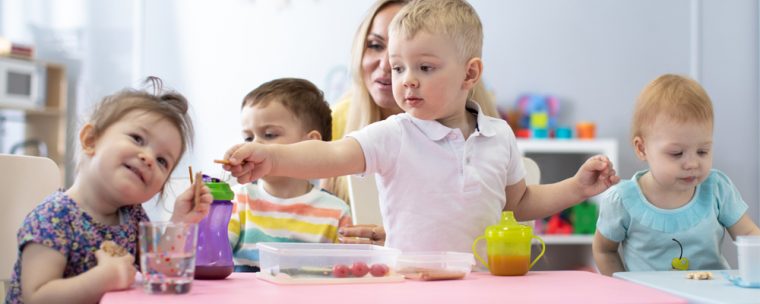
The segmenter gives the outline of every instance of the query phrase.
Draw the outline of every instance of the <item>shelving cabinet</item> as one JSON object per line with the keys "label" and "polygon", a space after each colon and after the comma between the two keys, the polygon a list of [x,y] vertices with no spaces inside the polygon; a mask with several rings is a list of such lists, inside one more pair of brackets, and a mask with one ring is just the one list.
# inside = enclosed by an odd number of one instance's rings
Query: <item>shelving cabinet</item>
{"label": "shelving cabinet", "polygon": [[[616,169],[618,165],[618,144],[616,139],[518,139],[517,144],[523,155],[536,161],[541,171],[540,183],[545,184],[557,182],[573,176],[588,158],[598,154],[606,155]],[[535,269],[552,270],[594,268],[591,246],[594,235],[580,235],[576,234],[566,235],[548,234],[550,235],[540,235],[547,245],[545,257],[536,264]],[[601,195],[589,199],[593,203],[597,203]]]}
{"label": "shelving cabinet", "polygon": [[[44,89],[43,104],[39,105],[30,103],[24,104],[0,98],[0,111],[19,113],[23,121],[23,140],[45,144],[47,156],[56,162],[61,170],[62,177],[65,177],[66,144],[67,88],[66,69],[64,65],[45,62],[33,62],[44,68]],[[24,145],[18,153],[35,155],[40,153],[35,145]],[[14,59],[0,58],[4,60],[20,60]],[[6,153],[10,151],[0,151]]]}

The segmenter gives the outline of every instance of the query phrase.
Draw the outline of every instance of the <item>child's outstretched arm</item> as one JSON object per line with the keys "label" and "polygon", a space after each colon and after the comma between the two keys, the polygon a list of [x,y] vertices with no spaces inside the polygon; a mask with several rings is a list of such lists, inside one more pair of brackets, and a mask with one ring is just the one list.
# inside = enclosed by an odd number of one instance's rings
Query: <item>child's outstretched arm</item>
{"label": "child's outstretched arm", "polygon": [[618,272],[625,271],[623,264],[618,251],[619,243],[610,240],[601,235],[600,231],[596,231],[592,245],[592,251],[595,262],[600,272],[604,275],[611,276],[613,273]]}
{"label": "child's outstretched arm", "polygon": [[727,229],[733,240],[736,240],[736,236],[756,235],[760,235],[760,229],[752,220],[746,213],[737,221],[737,223]]}
{"label": "child's outstretched arm", "polygon": [[[213,198],[208,187],[204,185],[202,179],[196,178],[195,182],[185,191],[177,197],[171,219],[172,222],[177,222],[198,223],[208,214]],[[198,199],[196,203],[196,195]]]}
{"label": "child's outstretched arm", "polygon": [[24,303],[97,303],[107,291],[129,288],[134,281],[136,270],[133,265],[134,257],[128,254],[121,257],[113,257],[101,249],[96,252],[97,266],[79,275],[68,278],[62,278],[66,265],[66,259],[63,254],[49,247],[34,243],[30,243],[24,247],[22,254],[21,283]]}
{"label": "child's outstretched arm", "polygon": [[506,210],[512,210],[518,220],[531,220],[545,217],[555,214],[592,196],[599,194],[620,181],[611,163],[607,157],[602,155],[597,155],[590,158],[585,162],[574,176],[553,184],[525,186],[524,180],[506,187],[507,199]]}
{"label": "child's outstretched arm", "polygon": [[242,184],[250,182],[267,175],[292,177],[306,179],[331,177],[359,173],[365,171],[365,160],[361,146],[355,139],[349,137],[336,141],[328,142],[313,140],[309,140],[287,145],[273,144],[260,144],[252,142],[235,145],[225,153],[225,158],[230,163],[223,166]]}

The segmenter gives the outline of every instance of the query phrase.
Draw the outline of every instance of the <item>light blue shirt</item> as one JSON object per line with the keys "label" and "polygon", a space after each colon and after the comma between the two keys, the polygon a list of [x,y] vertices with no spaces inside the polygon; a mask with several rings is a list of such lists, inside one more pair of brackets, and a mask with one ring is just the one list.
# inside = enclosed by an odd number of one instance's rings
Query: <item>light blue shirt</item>
{"label": "light blue shirt", "polygon": [[621,181],[617,186],[613,187],[600,206],[600,214],[597,225],[598,231],[606,238],[615,242],[621,242],[620,254],[627,271],[637,271],[671,270],[671,260],[680,256],[680,247],[672,239],[677,239],[683,246],[683,257],[689,258],[689,270],[707,270],[728,269],[729,265],[722,255],[720,246],[725,236],[725,228],[733,226],[745,213],[748,207],[729,178],[721,172],[713,169],[706,180],[698,186],[691,201],[682,207],[675,209],[662,209],[655,206],[646,199],[637,181],[648,171],[637,172],[630,180]]}

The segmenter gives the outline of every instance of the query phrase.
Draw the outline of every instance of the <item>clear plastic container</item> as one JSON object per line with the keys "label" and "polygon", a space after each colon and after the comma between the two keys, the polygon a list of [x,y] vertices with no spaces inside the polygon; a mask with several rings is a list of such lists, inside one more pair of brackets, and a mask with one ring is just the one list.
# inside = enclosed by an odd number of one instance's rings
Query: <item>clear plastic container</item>
{"label": "clear plastic container", "polygon": [[475,264],[475,260],[472,253],[450,252],[404,252],[398,259],[396,265],[396,271],[404,275],[407,279],[424,280],[438,280],[461,279],[471,272],[472,268]]}
{"label": "clear plastic container", "polygon": [[259,250],[261,274],[274,278],[287,280],[296,279],[358,279],[371,278],[380,279],[393,275],[400,252],[399,250],[374,245],[352,244],[306,243],[272,243],[264,242],[257,245]]}

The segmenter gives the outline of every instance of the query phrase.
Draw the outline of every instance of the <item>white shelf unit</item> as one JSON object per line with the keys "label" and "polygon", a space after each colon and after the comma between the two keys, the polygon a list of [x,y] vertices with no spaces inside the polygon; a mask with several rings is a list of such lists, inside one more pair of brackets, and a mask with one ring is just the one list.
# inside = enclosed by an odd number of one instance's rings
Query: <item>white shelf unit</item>
{"label": "white shelf unit", "polygon": [[[568,178],[574,175],[580,167],[588,158],[598,154],[606,155],[617,170],[618,166],[618,144],[616,139],[518,139],[517,144],[523,155],[531,158],[538,164],[541,172],[540,184],[553,183]],[[549,235],[543,234],[539,236],[545,241],[547,248],[545,256],[535,266],[533,270],[563,270],[585,268],[594,268],[591,246],[593,239],[593,235],[561,235],[555,234]],[[598,204],[598,196],[589,200]]]}

